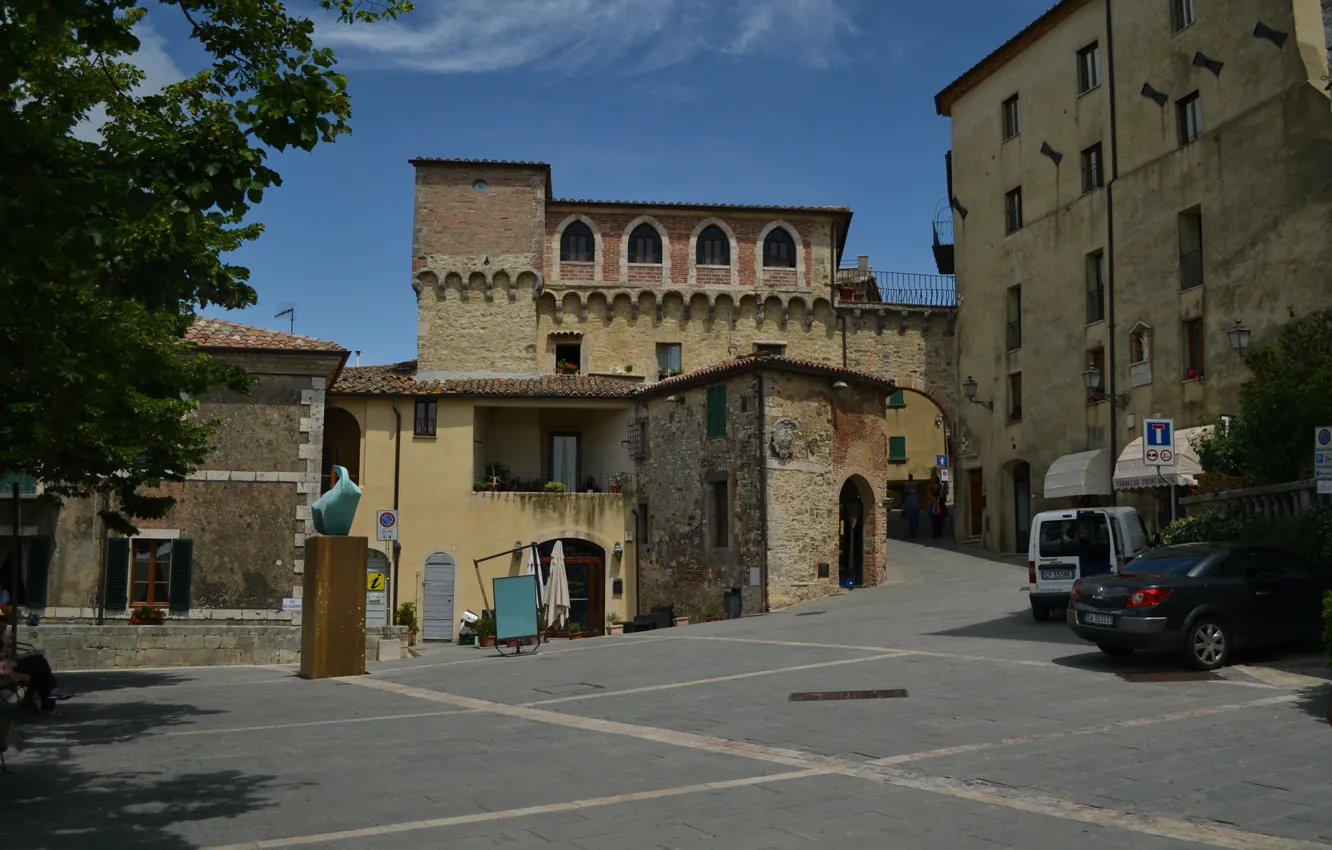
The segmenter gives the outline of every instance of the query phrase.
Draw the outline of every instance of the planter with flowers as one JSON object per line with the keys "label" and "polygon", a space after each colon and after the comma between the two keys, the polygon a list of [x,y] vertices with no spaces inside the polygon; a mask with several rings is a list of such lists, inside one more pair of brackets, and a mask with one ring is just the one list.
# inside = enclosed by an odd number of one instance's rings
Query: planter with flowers
{"label": "planter with flowers", "polygon": [[165,609],[151,606],[142,606],[132,611],[129,622],[134,625],[162,625],[165,618]]}
{"label": "planter with flowers", "polygon": [[558,360],[556,363],[556,373],[562,375],[577,375],[579,370],[578,364],[565,360]]}

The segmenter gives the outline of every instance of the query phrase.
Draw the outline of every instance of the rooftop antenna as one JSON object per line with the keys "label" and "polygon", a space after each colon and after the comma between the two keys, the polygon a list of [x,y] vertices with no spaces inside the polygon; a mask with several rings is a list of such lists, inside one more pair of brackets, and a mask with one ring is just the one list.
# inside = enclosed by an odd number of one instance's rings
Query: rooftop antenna
{"label": "rooftop antenna", "polygon": [[285,316],[289,318],[289,331],[294,334],[294,327],[295,305],[288,303],[281,305],[282,309],[274,315],[274,318],[281,318]]}

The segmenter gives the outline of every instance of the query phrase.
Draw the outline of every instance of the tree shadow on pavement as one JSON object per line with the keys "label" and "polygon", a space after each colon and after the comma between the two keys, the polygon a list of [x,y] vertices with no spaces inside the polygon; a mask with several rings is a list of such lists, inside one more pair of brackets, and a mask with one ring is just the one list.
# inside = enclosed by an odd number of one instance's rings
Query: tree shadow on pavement
{"label": "tree shadow on pavement", "polygon": [[934,636],[940,636],[1035,642],[1066,645],[1086,645],[1072,633],[1059,616],[1047,622],[1035,622],[1029,609],[1025,609],[999,618],[964,625],[930,633]]}
{"label": "tree shadow on pavement", "polygon": [[132,690],[149,687],[157,687],[185,683],[192,680],[182,674],[157,671],[128,671],[64,673],[56,671],[56,676],[62,686],[79,694],[88,694],[121,690]]}
{"label": "tree shadow on pavement", "polygon": [[44,751],[39,758],[64,758],[66,748],[105,745],[137,741],[169,727],[189,722],[201,717],[227,712],[187,704],[135,702],[81,704],[77,702],[63,706],[64,716],[56,718],[27,717],[19,729],[31,749]]}
{"label": "tree shadow on pavement", "polygon": [[1315,719],[1332,725],[1332,686],[1326,685],[1314,685],[1303,689],[1298,692],[1295,705]]}

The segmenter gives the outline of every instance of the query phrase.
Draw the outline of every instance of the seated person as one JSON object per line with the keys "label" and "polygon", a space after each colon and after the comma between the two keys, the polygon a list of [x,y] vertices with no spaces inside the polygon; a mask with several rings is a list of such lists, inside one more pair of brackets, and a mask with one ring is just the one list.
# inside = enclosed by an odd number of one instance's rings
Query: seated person
{"label": "seated person", "polygon": [[55,707],[55,702],[70,699],[73,694],[58,687],[58,683],[50,666],[44,656],[34,654],[15,659],[8,657],[8,634],[0,642],[0,676],[6,676],[28,686],[31,692],[34,688],[39,700],[39,713],[45,716],[60,716]]}

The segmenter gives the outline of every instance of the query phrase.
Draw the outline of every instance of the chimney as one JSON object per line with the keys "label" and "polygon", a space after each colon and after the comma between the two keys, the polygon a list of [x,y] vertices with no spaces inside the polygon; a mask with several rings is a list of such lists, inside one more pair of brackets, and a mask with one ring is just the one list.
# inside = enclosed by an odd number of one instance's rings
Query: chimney
{"label": "chimney", "polygon": [[869,264],[869,255],[858,255],[857,260],[857,268],[862,271],[868,271],[870,267]]}
{"label": "chimney", "polygon": [[361,364],[360,360],[361,352],[360,350],[355,350],[354,354],[355,356],[355,366],[360,366]]}

